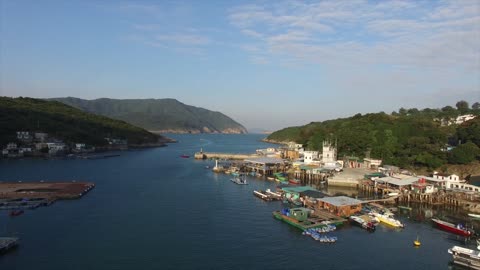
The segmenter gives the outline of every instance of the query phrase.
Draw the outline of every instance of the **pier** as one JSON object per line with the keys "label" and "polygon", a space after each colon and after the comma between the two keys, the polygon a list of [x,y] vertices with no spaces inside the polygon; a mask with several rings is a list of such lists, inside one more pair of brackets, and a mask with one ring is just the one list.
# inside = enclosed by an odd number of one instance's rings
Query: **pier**
{"label": "pier", "polygon": [[256,154],[240,154],[226,153],[206,152],[196,152],[194,156],[195,159],[211,159],[232,160],[242,160],[252,158],[257,158],[260,156]]}

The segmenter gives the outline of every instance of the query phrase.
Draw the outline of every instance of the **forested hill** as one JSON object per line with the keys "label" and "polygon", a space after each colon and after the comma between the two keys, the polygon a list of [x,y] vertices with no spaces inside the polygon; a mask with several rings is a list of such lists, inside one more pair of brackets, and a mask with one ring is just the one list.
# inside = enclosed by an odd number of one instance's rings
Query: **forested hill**
{"label": "forested hill", "polygon": [[132,124],[146,129],[150,131],[162,133],[168,132],[191,133],[247,133],[247,131],[243,126],[224,114],[184,104],[174,99],[124,99],[126,100],[104,98],[93,100],[87,100],[70,97],[65,98],[55,98],[59,101],[86,111],[125,121]]}
{"label": "forested hill", "polygon": [[423,167],[436,168],[446,163],[459,164],[467,164],[480,158],[480,116],[474,119],[459,125],[450,123],[460,115],[471,114],[480,115],[480,107],[478,102],[473,105],[471,109],[462,101],[457,104],[457,109],[450,106],[439,109],[425,109],[420,111],[416,109],[407,110],[402,108],[399,112],[394,112],[390,114],[383,113],[358,114],[352,117],[321,122],[313,122],[304,126],[286,128],[275,132],[268,136],[268,140],[280,142],[294,141],[305,145],[308,150],[321,150],[323,139],[335,139],[338,144],[338,156],[356,156],[363,159],[368,151],[371,157],[383,159],[384,163],[406,167]]}
{"label": "forested hill", "polygon": [[2,147],[9,142],[15,141],[17,131],[45,132],[56,138],[72,143],[84,143],[95,146],[102,146],[108,143],[104,138],[108,138],[127,139],[129,145],[156,144],[170,141],[170,139],[149,132],[141,128],[134,126],[123,121],[116,120],[82,111],[57,101],[48,101],[40,99],[26,98],[16,98],[0,97],[0,144]]}

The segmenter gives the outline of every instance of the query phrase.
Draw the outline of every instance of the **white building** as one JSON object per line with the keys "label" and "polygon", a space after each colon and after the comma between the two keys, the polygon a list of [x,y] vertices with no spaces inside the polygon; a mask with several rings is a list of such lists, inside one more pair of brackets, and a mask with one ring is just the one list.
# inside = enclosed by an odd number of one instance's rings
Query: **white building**
{"label": "white building", "polygon": [[383,161],[378,159],[364,158],[364,167],[368,169],[377,169],[381,166],[382,162]]}
{"label": "white building", "polygon": [[317,162],[319,162],[319,152],[317,151],[304,151],[303,155],[304,157],[304,162],[305,164],[309,164]]}
{"label": "white building", "polygon": [[31,134],[29,132],[25,131],[18,131],[16,132],[17,134],[17,139],[23,141],[27,141],[32,139]]}
{"label": "white building", "polygon": [[86,145],[83,143],[79,143],[75,144],[75,149],[78,150],[82,150],[86,148]]}
{"label": "white building", "polygon": [[50,154],[56,154],[58,152],[65,151],[66,149],[66,145],[63,143],[46,143]]}
{"label": "white building", "polygon": [[337,151],[336,147],[332,143],[328,141],[324,141],[323,143],[322,160],[323,163],[327,163],[336,162],[337,158]]}
{"label": "white building", "polygon": [[477,116],[470,114],[466,114],[468,115],[464,115],[458,116],[455,120],[455,124],[461,124],[467,121],[474,119]]}

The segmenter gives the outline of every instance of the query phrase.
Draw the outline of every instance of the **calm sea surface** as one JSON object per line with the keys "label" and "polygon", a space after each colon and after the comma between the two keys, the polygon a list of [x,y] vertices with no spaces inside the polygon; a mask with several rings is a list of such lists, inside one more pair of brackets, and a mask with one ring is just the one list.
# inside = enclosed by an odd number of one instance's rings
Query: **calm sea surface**
{"label": "calm sea surface", "polygon": [[[380,225],[375,233],[368,233],[356,227],[345,227],[332,234],[340,238],[336,244],[323,244],[301,235],[300,231],[272,218],[272,211],[282,208],[282,202],[263,202],[251,194],[254,189],[275,188],[274,183],[250,177],[248,186],[234,185],[227,175],[215,174],[204,167],[214,162],[179,158],[183,154],[191,154],[199,150],[249,153],[269,145],[259,141],[263,135],[171,135],[180,142],[163,148],[121,152],[119,157],[97,160],[20,160],[0,162],[0,181],[66,181],[73,180],[94,182],[97,187],[80,200],[60,201],[50,206],[27,211],[21,216],[10,218],[5,211],[0,213],[0,235],[15,232],[21,237],[21,244],[17,249],[0,257],[0,269],[206,269],[436,269],[453,269],[447,249],[454,245],[474,247],[473,243],[466,243],[461,239],[433,228],[428,220],[431,215],[452,213],[424,208],[414,209],[413,213],[398,215],[408,226],[400,232]],[[421,248],[413,248],[412,243],[418,234],[422,243]]]}

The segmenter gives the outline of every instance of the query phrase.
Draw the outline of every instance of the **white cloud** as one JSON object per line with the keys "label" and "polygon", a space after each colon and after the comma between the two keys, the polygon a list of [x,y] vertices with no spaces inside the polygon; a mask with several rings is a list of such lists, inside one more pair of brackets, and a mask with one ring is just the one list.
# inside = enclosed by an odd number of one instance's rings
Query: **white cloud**
{"label": "white cloud", "polygon": [[480,1],[450,1],[428,2],[404,1],[384,1],[377,3],[360,0],[354,1],[323,1],[316,3],[307,3],[294,1],[278,2],[274,4],[256,5],[249,5],[235,8],[230,11],[229,17],[231,24],[238,28],[243,34],[256,37],[263,43],[264,52],[252,51],[252,55],[264,53],[281,60],[295,58],[306,63],[332,64],[387,65],[396,67],[427,68],[458,68],[479,71],[480,25]]}

